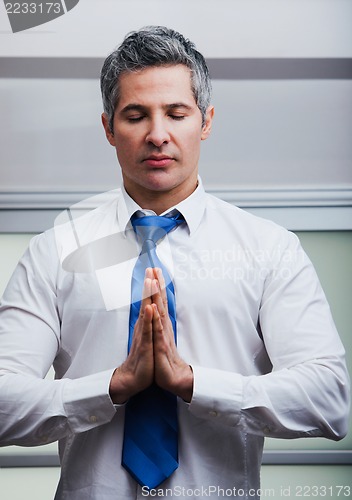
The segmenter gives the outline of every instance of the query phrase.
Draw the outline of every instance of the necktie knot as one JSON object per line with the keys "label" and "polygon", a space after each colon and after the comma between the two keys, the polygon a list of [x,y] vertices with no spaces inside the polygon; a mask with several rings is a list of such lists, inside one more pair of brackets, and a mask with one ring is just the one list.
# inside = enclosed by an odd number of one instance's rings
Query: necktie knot
{"label": "necktie knot", "polygon": [[151,240],[156,247],[157,242],[173,229],[177,226],[184,222],[183,216],[179,213],[176,215],[172,217],[160,216],[138,216],[138,214],[134,214],[131,219],[131,222],[134,230],[140,239],[143,246],[147,240]]}

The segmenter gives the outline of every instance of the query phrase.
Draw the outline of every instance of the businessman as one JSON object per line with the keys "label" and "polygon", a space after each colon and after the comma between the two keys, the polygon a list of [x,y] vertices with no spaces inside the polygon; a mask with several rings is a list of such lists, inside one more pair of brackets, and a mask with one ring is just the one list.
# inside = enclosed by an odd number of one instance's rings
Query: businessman
{"label": "businessman", "polygon": [[[302,249],[296,236],[271,222],[254,216],[205,193],[198,171],[201,142],[209,137],[214,116],[209,75],[205,60],[190,41],[171,29],[155,26],[130,33],[105,62],[100,77],[104,108],[102,120],[108,142],[115,148],[124,184],[94,209],[56,224],[55,228],[35,237],[18,265],[0,304],[0,444],[34,446],[59,440],[61,476],[55,499],[84,500],[134,499],[151,496],[259,498],[261,459],[264,437],[289,438],[324,436],[337,441],[346,434],[349,403],[349,383],[343,348],[313,266]],[[55,370],[56,380],[43,380],[52,364]]]}

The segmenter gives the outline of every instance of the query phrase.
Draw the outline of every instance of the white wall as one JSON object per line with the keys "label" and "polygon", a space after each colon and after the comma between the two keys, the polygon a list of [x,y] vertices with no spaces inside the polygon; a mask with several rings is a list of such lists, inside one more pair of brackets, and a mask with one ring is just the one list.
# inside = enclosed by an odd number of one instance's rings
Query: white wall
{"label": "white wall", "polygon": [[[352,184],[352,81],[345,80],[337,81],[249,81],[215,80],[213,84],[214,93],[215,119],[212,134],[203,144],[200,170],[206,187],[233,189],[256,187],[339,187]],[[99,117],[102,110],[98,80],[0,79],[1,136],[0,141],[1,168],[0,173],[0,190],[49,191],[81,190],[96,191],[114,188],[119,181],[119,169],[113,148],[106,141]]]}
{"label": "white wall", "polygon": [[352,14],[351,0],[98,0],[81,0],[77,6],[67,14],[30,32],[17,33],[15,37],[5,34],[11,28],[6,17],[3,3],[0,4],[0,29],[3,42],[0,46],[0,56],[65,56],[104,57],[119,43],[127,32],[149,24],[162,24],[175,28],[194,40],[206,57],[352,57],[352,35],[350,27]]}
{"label": "white wall", "polygon": [[[5,195],[28,193],[50,192],[54,204],[58,205],[57,193],[71,191],[98,191],[115,187],[121,181],[113,150],[106,142],[100,122],[101,104],[98,78],[100,64],[96,68],[95,78],[71,79],[64,67],[74,55],[83,69],[97,57],[101,59],[119,43],[127,31],[149,23],[166,24],[180,30],[196,42],[207,58],[263,58],[261,63],[270,67],[270,58],[285,58],[294,65],[294,58],[314,58],[314,64],[352,56],[352,0],[191,0],[82,0],[76,7],[60,18],[31,30],[14,34],[10,32],[4,6],[0,3],[0,55],[9,58],[1,61],[0,82],[0,204],[2,208]],[[352,79],[316,79],[289,79],[219,80],[214,74],[214,101],[216,112],[213,135],[203,145],[201,171],[206,187],[213,190],[225,186],[227,190],[242,189],[317,189],[350,189],[348,195],[350,200],[352,188]],[[57,79],[23,77],[34,70],[43,56],[50,73],[58,65],[64,73]],[[11,68],[21,67],[21,78],[8,78]],[[27,63],[18,56],[35,57]]]}

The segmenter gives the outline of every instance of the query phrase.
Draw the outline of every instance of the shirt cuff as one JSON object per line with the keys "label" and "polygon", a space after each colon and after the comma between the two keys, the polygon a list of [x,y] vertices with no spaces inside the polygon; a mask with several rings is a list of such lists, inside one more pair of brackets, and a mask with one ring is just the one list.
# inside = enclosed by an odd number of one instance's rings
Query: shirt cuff
{"label": "shirt cuff", "polygon": [[64,406],[65,410],[71,430],[75,433],[83,432],[104,424],[110,422],[116,413],[116,411],[109,395],[109,387],[111,378],[114,370],[110,370],[77,379],[67,379],[65,385],[63,394]]}
{"label": "shirt cuff", "polygon": [[240,422],[243,397],[243,383],[242,376],[236,373],[214,369],[212,369],[196,366],[192,366],[194,377],[194,386],[192,399],[189,407],[189,411],[196,416],[202,418],[233,426],[237,425]]}

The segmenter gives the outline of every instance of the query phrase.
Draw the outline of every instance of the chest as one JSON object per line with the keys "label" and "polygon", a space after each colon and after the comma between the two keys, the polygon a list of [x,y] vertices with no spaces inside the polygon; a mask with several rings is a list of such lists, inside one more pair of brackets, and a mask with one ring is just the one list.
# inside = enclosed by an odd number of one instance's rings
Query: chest
{"label": "chest", "polygon": [[[258,325],[260,305],[265,279],[265,267],[261,266],[256,255],[229,238],[221,240],[204,237],[196,240],[186,239],[179,241],[167,238],[158,245],[157,252],[160,259],[169,271],[175,286],[178,346],[181,356],[189,362],[211,367],[251,373],[264,351]],[[127,352],[128,329],[132,273],[136,260],[134,256],[113,265],[87,273],[67,273],[59,286],[59,311],[62,327],[62,346],[72,362],[83,356],[86,362],[90,357],[93,366],[98,364],[101,370],[124,360]]]}

